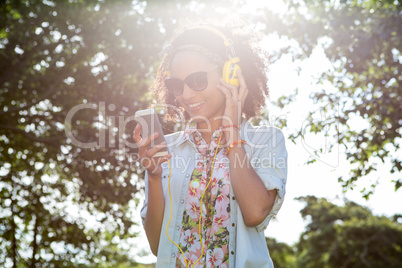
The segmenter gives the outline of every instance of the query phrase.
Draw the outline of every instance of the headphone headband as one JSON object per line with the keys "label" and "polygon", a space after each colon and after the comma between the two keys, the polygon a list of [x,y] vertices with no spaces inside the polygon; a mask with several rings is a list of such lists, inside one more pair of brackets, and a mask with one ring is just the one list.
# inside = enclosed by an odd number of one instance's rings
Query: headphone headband
{"label": "headphone headband", "polygon": [[202,29],[213,33],[221,37],[226,47],[229,48],[230,54],[229,58],[235,58],[236,56],[236,54],[233,46],[233,42],[232,40],[227,38],[222,32],[217,29],[210,26],[199,26],[192,29]]}

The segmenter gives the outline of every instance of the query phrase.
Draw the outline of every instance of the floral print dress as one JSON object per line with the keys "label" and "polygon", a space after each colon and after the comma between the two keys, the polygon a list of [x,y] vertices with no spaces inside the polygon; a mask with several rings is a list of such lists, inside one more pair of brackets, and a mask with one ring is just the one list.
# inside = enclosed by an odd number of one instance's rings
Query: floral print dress
{"label": "floral print dress", "polygon": [[[186,263],[190,267],[209,267],[229,267],[229,237],[230,215],[230,188],[229,167],[228,162],[223,149],[218,149],[214,166],[212,179],[211,177],[212,163],[221,133],[221,129],[216,130],[213,134],[210,144],[208,146],[197,130],[194,124],[190,124],[184,133],[191,138],[202,158],[195,168],[190,179],[182,221],[182,228],[180,233],[179,246],[183,252],[186,261],[184,261],[182,252],[178,251],[176,262],[176,267],[186,267]],[[199,235],[200,203],[201,197],[211,178],[211,181],[203,196],[201,224],[201,237],[204,248],[202,251],[201,241]],[[220,144],[225,144],[224,134]]]}

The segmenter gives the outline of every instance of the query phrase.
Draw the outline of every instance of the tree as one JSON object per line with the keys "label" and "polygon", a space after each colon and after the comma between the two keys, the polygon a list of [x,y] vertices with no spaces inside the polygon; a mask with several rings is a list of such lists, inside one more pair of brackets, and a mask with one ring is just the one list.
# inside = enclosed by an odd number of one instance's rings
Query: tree
{"label": "tree", "polygon": [[296,265],[296,248],[288,245],[288,244],[282,242],[278,242],[276,239],[272,238],[266,237],[266,242],[269,250],[270,256],[274,264],[274,267],[279,268],[284,268],[295,267]]}
{"label": "tree", "polygon": [[191,1],[115,1],[79,0],[63,1],[41,0],[8,0],[0,2],[0,228],[0,266],[9,267],[131,267],[137,264],[129,251],[130,245],[129,239],[136,235],[132,228],[137,224],[134,220],[133,213],[143,193],[143,171],[136,158],[136,148],[132,146],[131,134],[135,124],[132,117],[136,110],[148,107],[153,101],[146,93],[152,79],[152,74],[160,59],[159,53],[182,13],[187,19],[204,18],[203,15],[226,14],[225,3],[221,3],[221,9],[214,10],[207,5],[220,6],[207,0],[196,9]]}
{"label": "tree", "polygon": [[[138,202],[138,191],[141,187],[137,174],[141,171],[128,156],[136,151],[122,145],[135,124],[129,117],[138,109],[147,106],[147,100],[141,98],[147,88],[150,69],[160,48],[158,24],[143,18],[141,2],[133,6],[127,1],[51,1],[28,0],[24,1],[3,1],[0,6],[0,168],[0,267],[35,267],[40,266],[53,267],[98,266],[102,263],[136,264],[117,243],[135,235],[130,229],[135,223],[132,216],[133,202]],[[102,222],[102,226],[89,229],[88,216],[92,214],[93,222]],[[80,211],[89,213],[80,216]]]}
{"label": "tree", "polygon": [[400,257],[402,253],[402,224],[395,219],[390,219],[383,216],[376,216],[372,215],[371,211],[353,202],[346,201],[344,206],[338,206],[329,202],[324,198],[319,198],[312,196],[298,197],[297,199],[306,203],[306,207],[301,210],[302,217],[310,221],[305,231],[301,235],[297,246],[298,250],[298,267],[400,267],[402,264]]}
{"label": "tree", "polygon": [[[324,132],[331,128],[335,129],[337,133],[325,133],[334,136],[338,143],[344,145],[347,159],[356,167],[351,170],[349,178],[340,177],[339,181],[345,189],[353,187],[355,183],[377,169],[378,162],[387,163],[391,165],[390,173],[400,172],[402,168],[400,156],[396,153],[400,148],[402,101],[401,69],[402,63],[402,27],[402,1],[377,1],[371,0],[359,1],[353,0],[331,1],[288,1],[288,11],[276,25],[279,33],[299,41],[300,53],[295,53],[295,57],[301,58],[310,56],[313,48],[320,44],[324,46],[326,55],[333,62],[333,70],[323,74],[319,82],[323,84],[323,90],[313,95],[313,100],[320,105],[319,112],[327,113],[334,110],[339,110],[340,114],[331,118],[320,121],[313,121],[313,110],[308,119],[311,127],[310,132]],[[328,92],[324,85],[325,81],[336,87],[337,92]],[[366,127],[362,130],[354,128],[357,117]],[[402,178],[394,180],[396,190],[401,187]],[[364,197],[368,198],[374,189],[366,189],[363,193]],[[303,137],[303,129],[294,134],[291,138]],[[339,129],[338,124],[347,130]]]}
{"label": "tree", "polygon": [[296,199],[307,204],[300,212],[303,218],[308,221],[305,231],[300,236],[299,241],[292,245],[288,245],[271,238],[265,238],[275,267],[322,267],[326,268],[337,267],[400,267],[402,263],[400,256],[402,252],[402,226],[401,215],[396,215],[392,217],[376,216],[368,209],[353,202],[345,200],[343,205],[336,205],[323,198],[318,198],[314,196],[304,196]]}

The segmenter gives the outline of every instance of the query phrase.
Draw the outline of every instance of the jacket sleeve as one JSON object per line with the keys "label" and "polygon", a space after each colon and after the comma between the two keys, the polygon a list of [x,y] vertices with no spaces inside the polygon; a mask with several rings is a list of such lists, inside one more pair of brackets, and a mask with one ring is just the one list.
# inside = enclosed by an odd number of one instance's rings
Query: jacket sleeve
{"label": "jacket sleeve", "polygon": [[277,190],[277,196],[274,202],[273,208],[263,222],[256,227],[258,231],[264,231],[272,218],[276,215],[281,207],[284,200],[287,175],[287,153],[284,136],[280,129],[272,127],[263,126],[256,129],[251,141],[247,141],[253,149],[253,153],[251,163],[257,173],[264,184],[267,190]]}

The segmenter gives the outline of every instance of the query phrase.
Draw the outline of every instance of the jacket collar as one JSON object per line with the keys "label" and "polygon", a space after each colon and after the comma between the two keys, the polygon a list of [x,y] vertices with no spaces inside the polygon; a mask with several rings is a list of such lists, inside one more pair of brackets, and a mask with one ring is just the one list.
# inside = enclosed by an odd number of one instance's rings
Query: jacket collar
{"label": "jacket collar", "polygon": [[[191,136],[193,135],[197,135],[201,136],[200,132],[197,129],[197,125],[195,121],[191,121],[187,123],[186,127],[181,136],[179,142],[178,140],[177,146],[181,146],[180,145],[188,140],[190,142],[194,144],[193,140]],[[253,127],[251,123],[247,120],[244,118],[242,118],[240,126],[240,133],[242,138],[244,139],[248,129]],[[221,129],[220,128],[216,130],[215,130],[213,134],[213,137],[220,134]]]}

